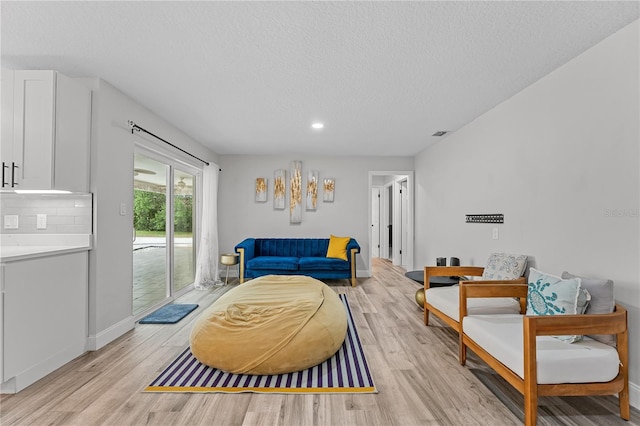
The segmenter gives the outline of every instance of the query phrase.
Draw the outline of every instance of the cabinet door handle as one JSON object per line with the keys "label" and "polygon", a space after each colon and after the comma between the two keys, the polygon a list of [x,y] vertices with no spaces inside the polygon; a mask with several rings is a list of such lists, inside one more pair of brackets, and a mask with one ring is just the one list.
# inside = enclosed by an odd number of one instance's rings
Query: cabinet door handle
{"label": "cabinet door handle", "polygon": [[11,181],[11,187],[14,187],[19,185],[15,182],[15,169],[19,167],[14,163],[16,162],[12,162],[12,166]]}
{"label": "cabinet door handle", "polygon": [[10,167],[4,162],[2,162],[2,188],[6,187],[4,186],[9,184],[5,180],[5,169],[7,169]]}

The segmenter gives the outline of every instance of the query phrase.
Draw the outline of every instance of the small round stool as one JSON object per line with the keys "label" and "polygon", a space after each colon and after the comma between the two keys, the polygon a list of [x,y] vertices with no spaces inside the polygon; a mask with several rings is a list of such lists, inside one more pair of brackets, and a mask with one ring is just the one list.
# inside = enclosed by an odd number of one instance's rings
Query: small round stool
{"label": "small round stool", "polygon": [[235,265],[239,264],[239,254],[235,253],[229,253],[225,254],[220,255],[220,263],[227,266],[225,284],[229,283],[228,282],[229,267]]}

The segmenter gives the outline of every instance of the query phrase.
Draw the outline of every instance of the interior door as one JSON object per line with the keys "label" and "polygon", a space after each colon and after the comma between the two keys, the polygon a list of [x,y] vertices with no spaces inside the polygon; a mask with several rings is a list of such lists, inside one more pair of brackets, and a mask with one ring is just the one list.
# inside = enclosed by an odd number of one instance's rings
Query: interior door
{"label": "interior door", "polygon": [[371,228],[372,236],[371,240],[372,252],[372,257],[380,257],[380,247],[381,243],[380,232],[380,204],[381,206],[380,188],[372,188],[371,198],[372,202],[372,221]]}
{"label": "interior door", "polygon": [[400,261],[401,266],[406,267],[408,262],[407,261],[408,247],[407,243],[408,239],[408,201],[407,197],[408,193],[407,186],[407,181],[405,180],[400,182],[400,207],[401,211],[400,216],[400,222],[401,230],[400,234],[401,242],[400,246],[401,248],[400,254],[401,262]]}
{"label": "interior door", "polygon": [[387,198],[386,197],[387,218],[387,232],[388,236],[387,240],[388,248],[387,254],[387,258],[393,259],[393,247],[394,231],[393,229],[394,211],[393,183],[386,188]]}

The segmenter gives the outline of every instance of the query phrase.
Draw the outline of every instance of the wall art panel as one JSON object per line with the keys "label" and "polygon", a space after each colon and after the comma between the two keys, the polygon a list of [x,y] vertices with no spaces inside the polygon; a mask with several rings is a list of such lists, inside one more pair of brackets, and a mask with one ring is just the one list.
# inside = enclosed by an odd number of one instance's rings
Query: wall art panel
{"label": "wall art panel", "polygon": [[274,171],[274,210],[285,210],[286,188],[286,169],[279,169]]}
{"label": "wall art panel", "polygon": [[255,189],[255,201],[258,202],[266,202],[267,200],[267,185],[268,179],[263,177],[258,177],[260,178],[256,178]]}
{"label": "wall art panel", "polygon": [[333,178],[325,178],[323,181],[323,202],[333,202],[334,200],[335,184],[335,179]]}
{"label": "wall art panel", "polygon": [[318,171],[313,170],[308,172],[307,176],[306,189],[306,210],[311,211],[315,211],[317,207],[318,183]]}
{"label": "wall art panel", "polygon": [[302,185],[302,162],[298,161],[291,161],[290,180],[290,223],[301,223]]}

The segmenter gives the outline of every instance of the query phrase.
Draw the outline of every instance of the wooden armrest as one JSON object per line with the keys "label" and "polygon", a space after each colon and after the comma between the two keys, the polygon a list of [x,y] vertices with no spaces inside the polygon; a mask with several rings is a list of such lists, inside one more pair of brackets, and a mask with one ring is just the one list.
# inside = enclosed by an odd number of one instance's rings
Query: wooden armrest
{"label": "wooden armrest", "polygon": [[525,276],[515,280],[493,280],[471,281],[463,281],[460,283],[459,300],[459,319],[461,322],[463,317],[467,316],[467,299],[471,298],[512,297],[520,299],[520,312],[523,313],[526,311],[526,300],[528,292],[528,287]]}
{"label": "wooden armrest", "polygon": [[627,331],[627,312],[621,305],[616,305],[615,311],[610,314],[558,315],[534,316],[524,316],[524,323],[525,331],[528,327],[530,333],[537,336],[552,335],[565,335],[606,334],[618,334]]}
{"label": "wooden armrest", "polygon": [[464,281],[460,282],[460,299],[467,298],[476,298],[480,297],[484,298],[489,297],[527,297],[528,287],[525,277],[515,280],[493,280],[471,281]]}

